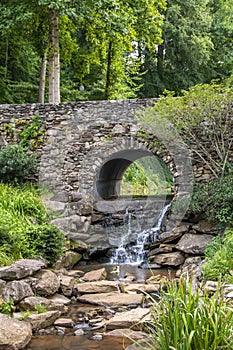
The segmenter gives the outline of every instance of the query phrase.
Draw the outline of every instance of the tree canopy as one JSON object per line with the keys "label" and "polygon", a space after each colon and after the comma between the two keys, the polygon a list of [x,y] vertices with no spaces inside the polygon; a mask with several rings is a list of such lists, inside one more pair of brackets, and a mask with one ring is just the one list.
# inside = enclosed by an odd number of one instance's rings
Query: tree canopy
{"label": "tree canopy", "polygon": [[175,91],[179,96],[181,90],[200,83],[208,83],[213,79],[224,79],[232,75],[233,63],[232,55],[233,13],[232,0],[196,0],[190,1],[172,0],[127,0],[85,0],[81,2],[76,0],[2,0],[0,6],[0,103],[48,102],[55,103],[62,101],[93,99],[111,99],[139,97],[156,97],[166,89]]}

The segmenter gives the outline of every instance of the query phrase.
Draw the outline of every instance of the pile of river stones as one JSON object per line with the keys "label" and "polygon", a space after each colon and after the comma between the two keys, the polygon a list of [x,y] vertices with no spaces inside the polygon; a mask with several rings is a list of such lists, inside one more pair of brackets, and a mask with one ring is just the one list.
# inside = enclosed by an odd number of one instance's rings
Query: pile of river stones
{"label": "pile of river stones", "polygon": [[[12,315],[6,315],[0,312],[0,349],[14,350],[26,348],[33,334],[70,334],[78,336],[91,332],[93,339],[101,340],[106,334],[114,336],[135,338],[140,339],[146,336],[140,331],[142,323],[149,320],[152,303],[149,294],[158,299],[159,293],[167,278],[160,275],[153,275],[142,283],[137,281],[133,275],[127,274],[122,278],[117,278],[117,271],[111,272],[116,274],[116,278],[106,279],[106,269],[102,267],[85,273],[81,270],[60,268],[56,270],[48,269],[44,261],[40,259],[20,259],[10,266],[0,268],[0,305],[12,305]],[[195,258],[178,273],[192,270],[196,279],[200,276],[202,263]],[[233,300],[233,285],[225,286],[225,300]],[[217,283],[209,281],[203,286],[207,291],[212,292],[217,288]],[[39,313],[43,306],[44,312]]]}

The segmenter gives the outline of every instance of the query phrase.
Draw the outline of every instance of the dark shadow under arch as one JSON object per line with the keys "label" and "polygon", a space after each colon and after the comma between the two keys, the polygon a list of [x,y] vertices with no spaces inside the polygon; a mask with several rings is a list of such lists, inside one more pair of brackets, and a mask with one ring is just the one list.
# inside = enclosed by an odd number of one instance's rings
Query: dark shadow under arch
{"label": "dark shadow under arch", "polygon": [[141,158],[148,156],[153,156],[158,158],[149,151],[141,149],[137,149],[133,150],[128,149],[117,152],[110,157],[108,159],[102,166],[97,174],[95,188],[96,194],[102,198],[100,199],[106,200],[110,200],[117,199],[120,194],[120,188],[122,179],[125,172],[128,167],[135,161]]}

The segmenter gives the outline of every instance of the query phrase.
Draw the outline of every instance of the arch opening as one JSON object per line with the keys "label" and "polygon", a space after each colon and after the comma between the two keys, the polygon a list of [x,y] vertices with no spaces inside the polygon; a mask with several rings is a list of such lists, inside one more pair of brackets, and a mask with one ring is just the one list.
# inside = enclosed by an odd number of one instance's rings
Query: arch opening
{"label": "arch opening", "polygon": [[117,152],[114,154],[103,164],[96,177],[95,192],[102,200],[113,200],[120,197],[129,196],[137,197],[140,196],[150,196],[163,194],[164,195],[172,193],[173,185],[173,180],[170,172],[163,160],[159,158],[147,150],[137,149],[135,150],[125,150]]}

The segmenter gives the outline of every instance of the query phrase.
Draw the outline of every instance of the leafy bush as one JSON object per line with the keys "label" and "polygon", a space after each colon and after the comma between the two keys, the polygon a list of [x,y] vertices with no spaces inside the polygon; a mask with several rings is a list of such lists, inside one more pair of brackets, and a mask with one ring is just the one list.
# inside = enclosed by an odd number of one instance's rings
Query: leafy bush
{"label": "leafy bush", "polygon": [[233,283],[233,229],[227,229],[225,237],[222,242],[219,237],[217,238],[207,246],[205,253],[207,261],[207,263],[203,266],[202,271],[203,276],[204,280],[212,280],[217,281],[221,279],[224,282],[229,283]]}
{"label": "leafy bush", "polygon": [[153,300],[153,306],[151,314],[152,318],[145,328],[149,334],[149,339],[144,345],[140,345],[141,349],[150,350],[215,350],[220,349],[231,350],[233,347],[233,336],[232,332],[233,322],[233,308],[229,306],[225,303],[223,296],[219,290],[211,297],[205,293],[201,295],[200,290],[194,293],[192,289],[192,281],[186,281],[180,280],[178,284],[174,281],[167,283],[167,291],[162,291],[160,301]]}
{"label": "leafy bush", "polygon": [[28,231],[27,234],[34,251],[41,255],[46,261],[51,266],[62,254],[65,242],[63,233],[54,225],[49,224],[45,223],[37,226],[31,226]]}
{"label": "leafy bush", "polygon": [[24,257],[33,257],[37,255],[41,256],[47,260],[48,264],[51,264],[61,256],[64,243],[64,236],[55,226],[48,224],[48,216],[44,205],[40,199],[38,190],[30,186],[22,188],[7,184],[0,184],[0,265],[8,265],[15,260]]}
{"label": "leafy bush", "polygon": [[204,184],[194,186],[194,188],[190,210],[196,213],[201,214],[205,217],[210,221],[217,221],[224,224],[228,224],[233,225],[233,175],[231,171],[229,174],[221,178],[216,179]]}
{"label": "leafy bush", "polygon": [[27,178],[35,175],[38,165],[38,163],[35,156],[28,153],[22,146],[18,145],[11,145],[4,148],[0,149],[0,181],[7,183],[7,182],[14,183],[21,183]]}

